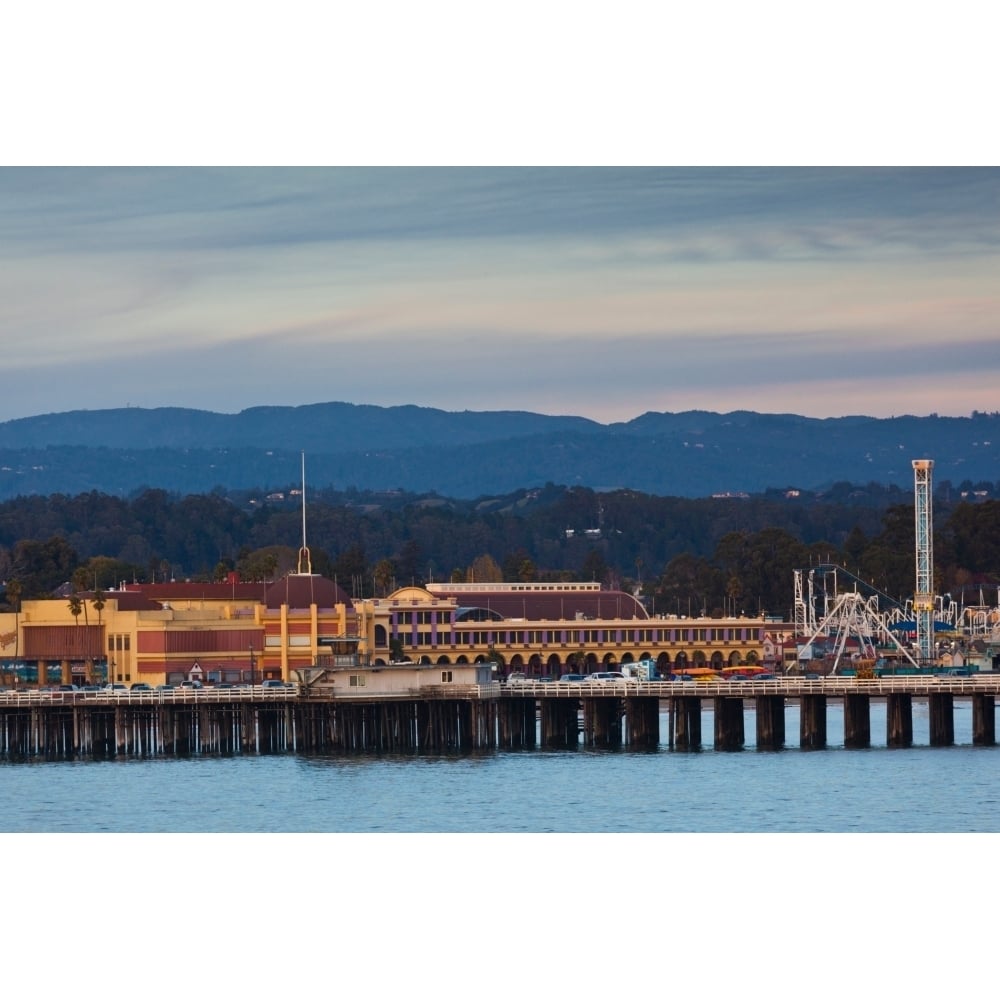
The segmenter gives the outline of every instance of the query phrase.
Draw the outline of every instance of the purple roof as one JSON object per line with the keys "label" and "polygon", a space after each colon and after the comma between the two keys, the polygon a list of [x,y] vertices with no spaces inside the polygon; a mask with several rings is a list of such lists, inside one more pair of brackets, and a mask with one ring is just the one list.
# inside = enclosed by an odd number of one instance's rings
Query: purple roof
{"label": "purple roof", "polygon": [[534,591],[500,592],[486,590],[479,592],[464,590],[450,592],[445,588],[435,586],[435,596],[454,598],[460,609],[480,608],[499,613],[504,619],[549,620],[575,620],[579,615],[586,619],[648,619],[649,615],[641,603],[632,595],[622,591]]}
{"label": "purple roof", "polygon": [[268,587],[265,604],[270,609],[279,609],[283,603],[294,609],[305,609],[315,603],[318,608],[331,609],[338,604],[345,604],[349,609],[352,605],[351,599],[339,585],[324,577],[312,574],[297,574],[291,573]]}

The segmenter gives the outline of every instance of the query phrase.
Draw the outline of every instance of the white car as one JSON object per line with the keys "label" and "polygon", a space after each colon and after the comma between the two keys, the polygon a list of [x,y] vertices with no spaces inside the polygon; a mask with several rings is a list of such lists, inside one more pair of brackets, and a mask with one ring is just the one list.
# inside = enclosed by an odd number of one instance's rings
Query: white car
{"label": "white car", "polygon": [[606,671],[602,672],[597,672],[587,675],[585,680],[589,682],[594,682],[607,683],[620,681],[624,682],[626,679],[625,675],[619,671]]}

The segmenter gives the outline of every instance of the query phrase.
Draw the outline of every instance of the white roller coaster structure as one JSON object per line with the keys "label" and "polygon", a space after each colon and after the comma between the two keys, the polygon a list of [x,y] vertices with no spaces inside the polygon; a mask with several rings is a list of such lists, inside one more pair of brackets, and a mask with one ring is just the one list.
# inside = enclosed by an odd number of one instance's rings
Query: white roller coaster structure
{"label": "white roller coaster structure", "polygon": [[[916,665],[915,657],[897,641],[897,633],[904,630],[915,634],[914,601],[910,599],[901,604],[881,593],[842,567],[828,564],[805,571],[794,570],[795,603],[794,608],[795,635],[805,648],[811,646],[821,637],[836,650],[836,663],[838,667],[849,637],[857,640],[859,657],[877,656],[873,640],[889,638],[887,644],[899,650],[907,661]],[[1000,588],[998,588],[996,604],[986,604],[984,594],[979,594],[979,604],[967,605],[948,594],[935,596],[931,620],[933,631],[960,634],[965,640],[982,639],[995,645],[1000,644]],[[854,587],[849,591],[840,591],[839,586],[842,576]],[[822,611],[817,614],[818,592],[821,596]],[[862,586],[871,592],[866,597],[859,592]]]}
{"label": "white roller coaster structure", "polygon": [[[839,665],[848,637],[857,639],[860,658],[876,657],[875,637],[886,639],[915,667],[919,664],[896,638],[891,627],[911,622],[916,638],[916,651],[922,665],[931,664],[935,654],[935,634],[943,623],[949,629],[959,629],[955,608],[933,594],[932,500],[931,485],[934,462],[928,458],[912,461],[914,471],[916,583],[914,597],[902,605],[839,567],[818,567],[833,577],[833,587],[823,586],[824,611],[820,621],[816,621],[814,571],[810,569],[808,579],[808,600],[803,593],[801,570],[795,573],[794,619],[797,636],[810,635],[805,647],[809,649],[820,635],[833,639],[835,672]],[[853,578],[854,592],[838,593],[837,578],[839,572]],[[858,591],[859,583],[873,593],[865,599]]]}
{"label": "white roller coaster structure", "polygon": [[827,649],[827,655],[832,657],[832,673],[837,673],[846,650],[848,639],[853,638],[857,641],[857,650],[850,655],[862,660],[876,661],[879,643],[893,646],[903,658],[915,667],[919,666],[910,653],[890,630],[885,613],[879,610],[879,600],[876,594],[866,598],[856,591],[849,591],[836,596],[827,612],[809,635],[803,647],[811,653],[812,646],[821,635],[832,640],[832,651]]}
{"label": "white roller coaster structure", "polygon": [[[862,659],[877,659],[877,638],[892,646],[913,666],[927,666],[933,663],[938,652],[935,640],[938,633],[949,632],[965,641],[981,639],[990,647],[1000,647],[1000,587],[995,606],[985,604],[981,590],[978,605],[965,607],[963,591],[956,603],[949,594],[935,595],[933,591],[933,526],[931,485],[934,462],[928,458],[912,461],[914,471],[916,584],[913,598],[900,603],[838,565],[822,565],[809,570],[805,582],[802,570],[795,570],[793,612],[796,642],[808,637],[800,648],[799,656],[811,658],[813,644],[823,635],[825,650],[833,649],[833,671],[837,671],[850,637],[857,641],[857,656]],[[914,634],[916,658],[898,640],[895,633],[904,631]],[[817,574],[821,574],[823,613],[817,614]],[[841,575],[853,583],[853,590],[841,592],[838,585]],[[864,598],[858,588],[870,595]]]}
{"label": "white roller coaster structure", "polygon": [[[951,595],[934,595],[933,514],[931,504],[931,478],[935,463],[924,457],[913,462],[913,485],[916,540],[916,585],[913,598],[901,604],[839,566],[820,566],[808,573],[808,596],[803,591],[802,570],[795,570],[795,634],[797,639],[808,636],[802,652],[808,651],[820,636],[833,640],[833,671],[838,669],[849,638],[857,639],[859,659],[874,659],[877,655],[876,639],[892,645],[914,666],[932,664],[936,655],[935,634],[940,631],[960,632],[963,637],[1000,641],[1000,592],[997,596],[997,609],[984,606],[980,595],[980,607],[967,608],[951,600]],[[916,660],[899,641],[894,633],[904,630],[915,634]],[[822,616],[816,614],[815,575],[818,571],[824,575]],[[853,591],[839,593],[838,578],[842,574],[855,582]],[[871,594],[865,598],[858,592],[859,585]]]}

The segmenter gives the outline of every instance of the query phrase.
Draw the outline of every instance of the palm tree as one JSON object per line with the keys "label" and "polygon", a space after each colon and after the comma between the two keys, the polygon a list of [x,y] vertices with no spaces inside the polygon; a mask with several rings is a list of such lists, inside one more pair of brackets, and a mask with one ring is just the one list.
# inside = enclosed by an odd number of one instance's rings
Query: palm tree
{"label": "palm tree", "polygon": [[14,658],[16,662],[19,658],[19,616],[20,606],[23,589],[21,582],[16,579],[12,579],[7,582],[6,591],[7,602],[13,607],[15,614],[15,651]]}
{"label": "palm tree", "polygon": [[98,625],[102,624],[101,615],[103,610],[106,605],[105,593],[99,588],[95,588],[93,594],[92,603],[98,615]]}
{"label": "palm tree", "polygon": [[[83,603],[79,595],[75,593],[70,596],[68,604],[70,612],[74,617],[76,632],[74,639],[75,652],[79,650],[79,635],[78,631],[79,623],[79,617],[83,610]],[[72,674],[69,663],[69,657],[63,661],[63,674],[62,679],[63,683],[70,683]]]}
{"label": "palm tree", "polygon": [[375,566],[373,572],[373,582],[376,589],[376,596],[384,596],[389,592],[394,574],[395,568],[391,560],[383,558]]}
{"label": "palm tree", "polygon": [[[106,604],[105,593],[95,585],[92,601],[94,608],[98,615],[100,650],[104,650],[104,638],[102,626],[102,612]],[[89,665],[91,673],[94,671],[92,660]],[[102,655],[107,655],[99,651],[98,658]]]}
{"label": "palm tree", "polygon": [[743,591],[743,587],[741,579],[738,576],[734,575],[729,578],[726,586],[727,616],[736,617],[736,609],[738,602],[742,599]]}
{"label": "palm tree", "polygon": [[[87,567],[81,566],[72,574],[72,584],[74,588],[74,596],[79,597],[80,593],[86,591],[88,580],[88,571]],[[87,605],[85,599],[82,602],[82,609],[85,620],[85,624],[89,626],[89,616],[87,612]]]}

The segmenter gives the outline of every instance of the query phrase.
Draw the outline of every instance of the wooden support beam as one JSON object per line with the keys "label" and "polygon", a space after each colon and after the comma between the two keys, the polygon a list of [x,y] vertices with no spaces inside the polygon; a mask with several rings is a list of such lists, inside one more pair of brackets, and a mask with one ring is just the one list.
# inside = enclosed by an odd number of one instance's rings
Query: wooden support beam
{"label": "wooden support beam", "polygon": [[671,699],[674,703],[675,727],[675,745],[677,749],[689,750],[701,748],[702,738],[701,711],[701,699],[697,696],[684,696]]}
{"label": "wooden support beam", "polygon": [[660,737],[659,728],[659,699],[655,697],[636,697],[627,699],[625,704],[626,744],[630,746],[658,746]]}
{"label": "wooden support beam", "polygon": [[824,749],[827,744],[827,699],[825,695],[803,695],[800,700],[800,746],[804,749]]}
{"label": "wooden support beam", "polygon": [[579,726],[578,722],[579,702],[575,699],[558,699],[542,698],[540,706],[542,737],[542,746],[568,748],[577,746],[579,741]]}
{"label": "wooden support beam", "polygon": [[981,746],[993,746],[996,742],[995,709],[995,695],[976,694],[972,696],[973,726],[973,744]]}
{"label": "wooden support beam", "polygon": [[953,695],[949,693],[931,694],[928,697],[929,721],[929,741],[931,746],[949,746],[954,744],[954,728]]}
{"label": "wooden support beam", "polygon": [[912,695],[908,693],[887,694],[887,745],[891,747],[912,747],[913,736],[912,719]]}
{"label": "wooden support beam", "polygon": [[745,744],[745,735],[743,698],[724,696],[714,698],[714,745],[716,750],[742,750]]}
{"label": "wooden support beam", "polygon": [[783,748],[785,741],[785,697],[780,695],[759,696],[755,699],[756,737],[756,745],[758,750],[773,750]]}
{"label": "wooden support beam", "polygon": [[869,748],[871,744],[870,705],[870,696],[866,694],[847,694],[844,698],[844,745],[848,748]]}

